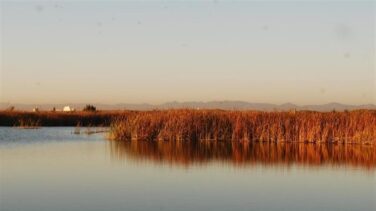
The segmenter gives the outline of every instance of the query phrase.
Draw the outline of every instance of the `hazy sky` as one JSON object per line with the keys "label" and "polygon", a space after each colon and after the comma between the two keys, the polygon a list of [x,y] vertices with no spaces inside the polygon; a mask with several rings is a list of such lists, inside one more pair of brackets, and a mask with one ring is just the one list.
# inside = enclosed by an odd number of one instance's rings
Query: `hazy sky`
{"label": "hazy sky", "polygon": [[0,102],[16,103],[161,103],[174,100],[182,101],[239,100],[254,102],[312,104],[335,102],[355,104],[376,103],[375,32],[376,3],[363,1],[344,2],[340,1],[317,1],[293,2],[289,1],[239,2],[220,1],[194,2],[179,2],[71,1],[45,1],[39,2],[1,1],[1,77]]}

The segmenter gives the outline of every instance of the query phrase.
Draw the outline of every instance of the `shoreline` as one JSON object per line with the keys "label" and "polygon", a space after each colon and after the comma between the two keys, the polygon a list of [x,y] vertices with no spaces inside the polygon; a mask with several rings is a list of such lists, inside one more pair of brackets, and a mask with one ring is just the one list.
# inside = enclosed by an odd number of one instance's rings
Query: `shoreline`
{"label": "shoreline", "polygon": [[80,126],[97,126],[99,127],[104,126],[109,127],[114,118],[118,117],[120,115],[126,115],[132,112],[130,111],[107,111],[85,112],[81,111],[71,112],[63,112],[41,111],[37,112],[21,111],[0,111],[0,126],[11,127],[60,127],[73,126],[71,127]]}

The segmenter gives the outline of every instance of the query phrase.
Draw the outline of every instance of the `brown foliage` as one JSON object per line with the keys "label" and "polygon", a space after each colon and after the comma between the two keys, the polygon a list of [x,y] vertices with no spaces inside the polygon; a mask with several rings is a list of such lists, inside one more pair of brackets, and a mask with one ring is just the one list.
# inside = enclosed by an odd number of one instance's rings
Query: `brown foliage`
{"label": "brown foliage", "polygon": [[304,142],[321,143],[325,142],[334,143],[354,143],[373,144],[376,140],[376,111],[370,110],[363,110],[348,112],[313,112],[309,111],[293,112],[275,112],[241,111],[205,110],[168,110],[162,111],[134,112],[120,117],[111,125],[111,137],[116,140],[171,140],[175,141],[180,140],[216,140],[214,141],[227,140],[236,141],[245,140],[255,142]]}

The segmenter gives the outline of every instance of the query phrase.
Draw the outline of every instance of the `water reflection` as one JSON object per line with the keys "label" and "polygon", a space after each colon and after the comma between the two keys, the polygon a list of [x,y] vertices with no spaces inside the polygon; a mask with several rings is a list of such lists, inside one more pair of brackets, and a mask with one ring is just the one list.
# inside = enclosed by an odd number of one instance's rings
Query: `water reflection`
{"label": "water reflection", "polygon": [[111,156],[117,159],[128,159],[150,161],[180,165],[204,164],[211,161],[225,162],[235,166],[239,166],[251,164],[274,165],[290,165],[294,164],[314,166],[326,165],[339,166],[353,166],[362,167],[368,169],[375,169],[376,165],[376,151],[374,146],[364,145],[321,144],[267,143],[237,142],[215,142],[211,141],[189,142],[181,142],[159,141],[154,142],[138,141],[125,142],[109,141],[109,147]]}

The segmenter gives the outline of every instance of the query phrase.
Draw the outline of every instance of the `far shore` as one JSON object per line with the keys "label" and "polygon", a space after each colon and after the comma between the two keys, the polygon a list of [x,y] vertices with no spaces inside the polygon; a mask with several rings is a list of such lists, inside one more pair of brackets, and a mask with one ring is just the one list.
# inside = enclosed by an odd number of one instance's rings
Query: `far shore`
{"label": "far shore", "polygon": [[131,111],[113,111],[99,111],[91,112],[77,111],[73,112],[51,111],[40,111],[36,112],[24,111],[0,111],[0,126],[16,127],[31,128],[39,127],[60,126],[100,126],[105,127],[109,127],[114,118],[131,113]]}

